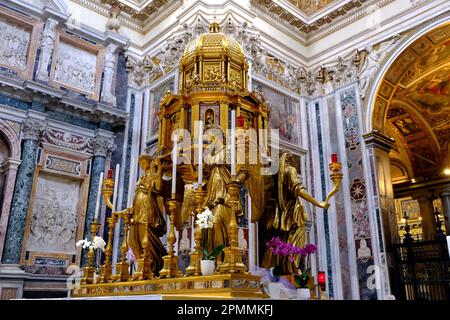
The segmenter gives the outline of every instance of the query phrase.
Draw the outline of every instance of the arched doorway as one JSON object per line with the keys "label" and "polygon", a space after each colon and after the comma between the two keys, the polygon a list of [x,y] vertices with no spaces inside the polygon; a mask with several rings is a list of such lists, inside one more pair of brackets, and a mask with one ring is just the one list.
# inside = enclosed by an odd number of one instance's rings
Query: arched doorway
{"label": "arched doorway", "polygon": [[0,208],[3,207],[5,188],[6,181],[5,166],[9,160],[11,154],[9,146],[7,142],[1,134],[0,135]]}
{"label": "arched doorway", "polygon": [[0,257],[2,256],[8,221],[16,177],[18,167],[20,163],[20,152],[21,152],[19,136],[19,132],[20,124],[9,122],[0,119]]}
{"label": "arched doorway", "polygon": [[[369,111],[366,125],[370,132],[366,137],[369,149],[375,145],[384,147],[369,150],[369,156],[373,156],[375,166],[371,170],[376,179],[375,186],[382,218],[384,245],[391,248],[388,254],[391,289],[395,291],[395,283],[402,276],[400,270],[395,268],[396,254],[395,244],[404,242],[405,236],[418,242],[428,241],[429,245],[449,229],[450,199],[450,160],[449,156],[450,130],[450,22],[448,17],[424,28],[401,46],[385,65],[378,75],[368,103]],[[422,298],[433,298],[430,289],[424,289]],[[419,295],[406,292],[407,298],[418,298]],[[426,278],[433,278],[423,269]]]}

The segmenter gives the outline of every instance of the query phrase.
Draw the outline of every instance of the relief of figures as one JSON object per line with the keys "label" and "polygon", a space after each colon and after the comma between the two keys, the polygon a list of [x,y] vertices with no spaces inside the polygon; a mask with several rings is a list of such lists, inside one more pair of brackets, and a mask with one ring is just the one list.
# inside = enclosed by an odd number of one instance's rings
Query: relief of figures
{"label": "relief of figures", "polygon": [[27,62],[27,53],[30,41],[30,33],[27,31],[16,26],[11,25],[5,22],[0,20],[0,43],[3,43],[0,47],[0,63],[8,66],[16,68],[25,69]]}
{"label": "relief of figures", "polygon": [[97,58],[95,54],[77,48],[69,44],[60,41],[58,50],[54,75],[54,79],[59,82],[82,90],[91,93],[95,93],[96,81],[96,66]]}
{"label": "relief of figures", "polygon": [[30,236],[27,247],[27,251],[52,252],[57,252],[71,254],[75,254],[75,246],[77,223],[78,196],[80,191],[80,183],[59,177],[47,175],[41,175],[39,178],[32,213],[32,219],[30,231]]}

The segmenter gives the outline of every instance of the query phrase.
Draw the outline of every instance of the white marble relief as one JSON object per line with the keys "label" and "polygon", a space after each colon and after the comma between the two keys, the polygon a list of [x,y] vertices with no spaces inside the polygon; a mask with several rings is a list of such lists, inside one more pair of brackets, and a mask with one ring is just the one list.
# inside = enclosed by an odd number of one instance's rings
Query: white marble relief
{"label": "white marble relief", "polygon": [[96,70],[97,58],[96,54],[87,51],[76,47],[76,46],[64,42],[60,42],[57,49],[55,70],[54,75],[54,80],[58,82],[81,90],[92,94],[95,93],[96,83]]}
{"label": "white marble relief", "polygon": [[77,224],[77,210],[80,192],[80,182],[78,181],[51,175],[41,174],[38,179],[32,211],[32,219],[30,231],[30,237],[27,246],[27,251],[33,251],[53,253],[75,254],[75,247]]}
{"label": "white marble relief", "polygon": [[27,61],[27,55],[30,42],[31,34],[30,32],[18,26],[11,24],[4,20],[0,20],[0,64],[15,68],[26,69]]}

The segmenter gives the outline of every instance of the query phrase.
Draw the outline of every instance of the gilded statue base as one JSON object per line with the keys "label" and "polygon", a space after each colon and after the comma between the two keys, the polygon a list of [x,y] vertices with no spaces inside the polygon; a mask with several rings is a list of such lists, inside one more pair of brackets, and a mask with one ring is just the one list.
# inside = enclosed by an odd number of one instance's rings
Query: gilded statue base
{"label": "gilded statue base", "polygon": [[112,270],[113,270],[112,266],[106,265],[102,265],[102,270],[101,274],[102,274],[100,281],[100,282],[105,283],[106,283],[112,280],[113,276],[112,275]]}
{"label": "gilded statue base", "polygon": [[130,280],[129,279],[129,267],[130,267],[129,263],[125,262],[121,262],[116,264],[116,273],[113,277],[113,281],[121,282]]}
{"label": "gilded statue base", "polygon": [[84,267],[83,270],[83,276],[81,280],[81,284],[92,284],[93,282],[94,275],[95,269],[94,267]]}
{"label": "gilded statue base", "polygon": [[151,260],[149,259],[142,258],[137,261],[138,263],[138,267],[137,271],[133,274],[132,280],[145,280],[153,278],[153,274],[151,268]]}
{"label": "gilded statue base", "polygon": [[127,282],[117,282],[94,284],[86,284],[72,290],[71,295],[73,298],[80,297],[119,296],[146,295],[164,295],[176,297],[181,299],[198,298],[217,298],[221,299],[232,298],[256,298],[254,299],[268,298],[261,288],[260,276],[245,274],[214,274],[216,275],[157,279]]}
{"label": "gilded statue base", "polygon": [[181,276],[181,272],[178,268],[178,256],[172,256],[168,255],[163,257],[164,264],[162,270],[160,270],[160,277],[163,278],[172,278]]}
{"label": "gilded statue base", "polygon": [[200,276],[201,274],[201,260],[202,254],[201,252],[193,251],[190,255],[190,264],[185,273],[186,276]]}
{"label": "gilded statue base", "polygon": [[224,249],[225,257],[224,261],[223,263],[219,265],[219,273],[246,273],[246,267],[242,262],[242,251],[240,248],[236,247],[229,247]]}

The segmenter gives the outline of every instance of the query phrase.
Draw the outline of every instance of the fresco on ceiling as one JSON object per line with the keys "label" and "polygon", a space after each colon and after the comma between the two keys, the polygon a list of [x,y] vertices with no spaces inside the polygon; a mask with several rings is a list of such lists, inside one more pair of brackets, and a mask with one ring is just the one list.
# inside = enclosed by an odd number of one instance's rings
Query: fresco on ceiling
{"label": "fresco on ceiling", "polygon": [[419,103],[422,108],[432,113],[442,111],[442,109],[450,107],[450,67],[446,67],[438,70],[408,89],[408,97]]}
{"label": "fresco on ceiling", "polygon": [[399,130],[399,132],[406,136],[412,134],[416,133],[422,130],[421,129],[421,128],[412,118],[408,116],[403,118],[394,120],[393,123],[395,127]]}

